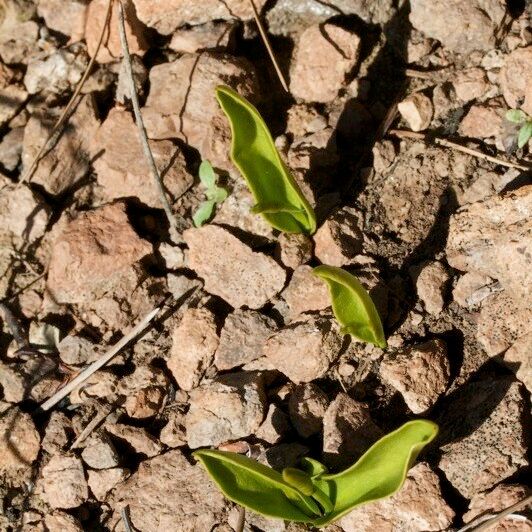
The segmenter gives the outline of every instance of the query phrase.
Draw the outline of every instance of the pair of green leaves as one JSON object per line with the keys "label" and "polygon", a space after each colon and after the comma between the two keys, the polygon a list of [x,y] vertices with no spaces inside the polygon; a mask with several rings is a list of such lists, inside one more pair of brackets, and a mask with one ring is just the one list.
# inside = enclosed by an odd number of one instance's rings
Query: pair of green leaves
{"label": "pair of green leaves", "polygon": [[511,122],[517,124],[521,126],[519,130],[517,143],[519,148],[522,148],[528,141],[532,136],[532,118],[527,115],[524,111],[517,109],[510,109],[506,114],[506,119]]}
{"label": "pair of green leaves", "polygon": [[228,499],[265,516],[299,522],[310,523],[318,527],[326,526],[358,506],[390,496],[397,492],[403,484],[407,473],[420,452],[437,435],[438,427],[434,423],[424,420],[413,420],[378,440],[354,465],[339,473],[329,475],[324,465],[315,460],[306,458],[302,462],[303,469],[287,468],[281,473],[246,457],[234,453],[212,450],[199,450],[193,454],[202,464],[216,484]]}
{"label": "pair of green leaves", "polygon": [[200,164],[199,173],[199,177],[201,182],[206,189],[205,195],[206,193],[207,200],[201,203],[199,207],[193,215],[193,222],[196,227],[200,227],[211,218],[216,204],[223,202],[228,196],[227,190],[217,185],[217,176],[211,164],[206,159]]}
{"label": "pair of green leaves", "polygon": [[220,105],[229,120],[232,132],[231,159],[243,176],[256,202],[251,212],[261,215],[275,228],[288,233],[314,233],[316,229],[316,216],[278,152],[267,126],[257,110],[252,104],[229,87],[221,86],[216,89],[216,95]]}

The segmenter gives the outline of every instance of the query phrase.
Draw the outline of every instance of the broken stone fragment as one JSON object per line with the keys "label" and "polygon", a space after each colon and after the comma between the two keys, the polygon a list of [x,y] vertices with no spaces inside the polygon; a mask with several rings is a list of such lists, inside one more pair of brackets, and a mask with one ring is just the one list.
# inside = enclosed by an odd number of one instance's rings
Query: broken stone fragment
{"label": "broken stone fragment", "polygon": [[81,460],[73,456],[63,455],[58,454],[52,457],[46,466],[42,468],[43,496],[44,500],[53,508],[76,508],[85,502],[89,498],[88,488]]}
{"label": "broken stone fragment", "polygon": [[[225,229],[211,224],[200,228],[189,229],[184,232],[183,236],[189,248],[189,265],[205,282],[205,288],[208,292],[220,296],[236,309],[245,306],[254,309],[259,309],[283,289],[287,273],[271,258],[263,253],[255,252]],[[224,252],[220,253],[221,248]]]}
{"label": "broken stone fragment", "polygon": [[525,333],[517,339],[509,349],[503,354],[503,361],[515,374],[517,379],[519,379],[526,387],[531,394],[532,392],[532,331]]}
{"label": "broken stone fragment", "polygon": [[467,272],[459,278],[453,290],[453,298],[458,304],[464,307],[469,307],[477,304],[483,301],[487,297],[496,292],[502,290],[502,288],[499,283],[488,276],[475,272]]}
{"label": "broken stone fragment", "polygon": [[291,94],[300,99],[311,102],[329,102],[335,99],[339,91],[344,84],[346,76],[352,71],[358,61],[360,44],[360,38],[352,32],[330,23],[313,25],[304,31],[299,38],[291,68],[290,83]]}
{"label": "broken stone fragment", "polygon": [[382,430],[372,421],[368,407],[364,404],[353,399],[341,391],[328,407],[323,417],[323,462],[336,470],[340,470],[351,465],[376,441],[383,436]]}
{"label": "broken stone fragment", "polygon": [[512,475],[527,464],[526,451],[526,428],[523,424],[525,417],[526,403],[523,396],[523,385],[507,377],[495,379],[491,378],[467,384],[457,391],[440,416],[440,436],[442,456],[439,462],[439,467],[456,490],[464,497],[470,499],[475,495],[492,487]]}
{"label": "broken stone fragment", "polygon": [[360,214],[354,208],[348,207],[344,207],[327,219],[324,223],[317,231],[313,237],[315,245],[315,256],[324,264],[340,267],[352,263],[355,256],[362,251],[363,236],[360,227],[361,223]]}
{"label": "broken stone fragment", "polygon": [[463,102],[468,102],[477,99],[481,99],[488,92],[490,85],[486,76],[484,69],[475,67],[458,71],[454,77],[452,82],[457,98]]}
{"label": "broken stone fragment", "polygon": [[16,169],[20,161],[22,150],[22,145],[24,133],[24,127],[15,127],[5,134],[0,142],[0,163],[7,171],[11,172]]}
{"label": "broken stone fragment", "polygon": [[22,2],[15,0],[4,0],[2,3],[2,15],[0,19],[0,56],[3,62],[10,64],[27,63],[28,59],[32,57],[33,53],[37,51],[37,43],[39,36],[39,25],[33,20],[35,13],[35,4],[32,2]]}
{"label": "broken stone fragment", "polygon": [[161,453],[163,447],[158,440],[149,434],[144,428],[121,424],[116,424],[106,424],[105,427],[106,431],[131,449],[137,454],[144,455],[148,457],[152,457]]}
{"label": "broken stone fragment", "polygon": [[[91,144],[91,152],[94,156],[94,169],[105,200],[111,201],[118,198],[134,196],[147,205],[154,208],[162,208],[160,195],[151,175],[142,148],[137,128],[131,115],[126,109],[115,107],[109,113],[107,117],[95,134]],[[169,200],[172,203],[185,193],[193,183],[194,177],[186,170],[186,163],[180,148],[168,140],[148,141],[156,163],[161,172],[163,184]],[[120,130],[120,135],[115,134]]]}
{"label": "broken stone fragment", "polygon": [[70,419],[62,412],[58,411],[53,411],[47,424],[41,446],[49,455],[59,454],[65,451],[71,440],[72,435],[74,433]]}
{"label": "broken stone fragment", "polygon": [[172,50],[179,53],[194,53],[205,50],[234,48],[234,38],[237,25],[233,22],[216,21],[196,26],[180,28],[172,34],[172,38],[168,46]]}
{"label": "broken stone fragment", "polygon": [[432,101],[428,97],[421,93],[413,93],[397,104],[397,109],[412,131],[418,132],[427,129],[430,125],[434,111]]}
{"label": "broken stone fragment", "polygon": [[246,60],[226,54],[210,52],[204,52],[199,54],[185,54],[174,61],[156,65],[150,69],[150,89],[145,106],[142,111],[148,134],[151,139],[180,138],[200,152],[203,159],[209,160],[214,167],[233,170],[228,157],[231,136],[229,124],[215,97],[215,90],[218,85],[229,85],[245,98],[252,98],[258,96],[258,82],[253,66]]}
{"label": "broken stone fragment", "polygon": [[331,301],[327,285],[319,278],[312,273],[313,268],[305,265],[299,267],[295,270],[287,287],[282,294],[290,310],[290,317],[293,319],[305,312],[321,310],[331,306]]}
{"label": "broken stone fragment", "polygon": [[500,98],[495,98],[481,104],[472,105],[465,116],[460,123],[459,132],[463,136],[483,139],[491,137],[496,137],[500,135],[506,108]]}
{"label": "broken stone fragment", "polygon": [[184,423],[184,415],[176,410],[172,410],[169,415],[168,421],[161,431],[159,439],[163,443],[169,447],[173,448],[182,446],[187,444],[186,435],[186,429]]}
{"label": "broken stone fragment", "polygon": [[494,195],[483,201],[468,205],[451,216],[446,250],[447,260],[451,266],[461,271],[476,272],[497,279],[518,305],[528,305],[532,294],[532,272],[530,254],[525,251],[532,246],[532,185],[527,185],[502,196]]}
{"label": "broken stone fragment", "polygon": [[126,480],[129,475],[129,470],[119,467],[115,468],[100,470],[88,470],[88,485],[92,493],[93,493],[97,500],[101,501],[105,500],[107,496],[116,485]]}
{"label": "broken stone fragment", "polygon": [[103,432],[98,432],[92,434],[86,441],[81,456],[84,462],[92,469],[107,469],[115,467],[119,465],[119,458],[115,448],[107,435]]}
{"label": "broken stone fragment", "polygon": [[101,355],[96,345],[85,338],[78,336],[67,335],[66,337],[61,340],[57,346],[61,360],[65,363],[71,365],[83,365],[97,360]]}
{"label": "broken stone fragment", "polygon": [[300,436],[306,438],[321,431],[324,415],[329,403],[327,395],[316,385],[312,383],[297,385],[290,394],[288,403],[290,418],[292,424]]}
{"label": "broken stone fragment", "polygon": [[11,119],[17,115],[27,99],[28,95],[27,91],[19,84],[14,83],[0,88],[0,127],[2,127],[8,123]]}
{"label": "broken stone fragment", "polygon": [[70,37],[70,42],[77,42],[83,38],[85,29],[85,21],[87,9],[87,5],[77,0],[39,0],[37,7],[37,14],[44,19],[47,27]]}
{"label": "broken stone fragment", "polygon": [[[141,56],[148,50],[148,44],[146,37],[146,28],[138,18],[133,0],[127,0],[123,2],[124,10],[124,17],[126,36],[130,53]],[[105,23],[108,4],[106,0],[93,0],[89,3],[86,15],[85,32],[85,38],[89,55],[93,57],[96,52],[97,45]],[[109,29],[96,58],[99,63],[109,63],[122,58],[122,48],[119,34],[118,17],[118,5],[114,3],[109,24]]]}
{"label": "broken stone fragment", "polygon": [[526,47],[518,48],[506,56],[504,64],[500,71],[499,78],[502,92],[505,99],[510,108],[520,108],[529,115],[532,115],[532,85],[530,77],[530,72],[532,72],[532,48],[530,45]]}
{"label": "broken stone fragment", "polygon": [[455,513],[446,502],[443,496],[438,477],[425,462],[420,462],[410,469],[403,487],[392,497],[357,507],[337,522],[344,532],[369,532],[378,531],[411,532],[422,532],[448,530],[453,521]]}
{"label": "broken stone fragment", "polygon": [[290,429],[290,423],[287,415],[276,405],[270,404],[266,417],[264,421],[257,430],[256,435],[257,438],[273,445],[279,442]]}
{"label": "broken stone fragment", "polygon": [[466,3],[459,0],[412,0],[411,4],[410,21],[414,27],[429,37],[440,41],[442,45],[452,51],[464,54],[477,50],[491,50],[496,44],[497,39],[501,37],[501,28],[504,22],[507,11],[506,4],[503,0],[490,0],[486,2],[482,0],[472,0]]}
{"label": "broken stone fragment", "polygon": [[40,437],[37,431],[30,415],[22,411],[17,407],[13,407],[6,410],[0,414],[0,473],[3,477],[11,480],[15,485],[30,479],[32,466],[39,453],[40,447]]}
{"label": "broken stone fragment", "polygon": [[141,532],[172,530],[188,530],[196,532],[208,532],[214,529],[218,523],[222,522],[226,504],[224,497],[199,464],[191,465],[188,459],[178,450],[172,450],[162,455],[143,461],[136,472],[127,480],[117,485],[108,501],[114,512],[109,525],[111,529],[118,529],[117,524],[121,519],[120,510],[127,505],[129,509],[130,522],[134,530]]}
{"label": "broken stone fragment", "polygon": [[322,316],[305,316],[305,321],[300,321],[287,326],[271,336],[266,342],[264,349],[264,354],[270,363],[295,383],[310,382],[325,375],[331,364],[339,355],[343,342],[342,338],[332,320]]}
{"label": "broken stone fragment", "polygon": [[294,269],[310,261],[312,257],[312,252],[313,244],[311,239],[305,234],[297,234],[281,233],[278,240],[281,262],[288,267]]}
{"label": "broken stone fragment", "polygon": [[185,390],[191,390],[198,385],[206,370],[211,364],[218,345],[218,336],[215,315],[205,308],[185,309],[182,320],[172,334],[172,349],[167,365],[180,387]]}
{"label": "broken stone fragment", "polygon": [[[40,160],[32,178],[32,182],[43,186],[47,192],[53,195],[58,195],[62,194],[77,184],[88,172],[90,168],[90,143],[95,134],[100,122],[97,116],[97,112],[93,96],[89,94],[83,97],[76,107],[76,111],[69,120],[69,126],[60,137],[53,149],[48,151]],[[28,170],[42,146],[46,141],[57,118],[51,111],[44,115],[32,115],[25,128],[22,155],[22,163],[24,172]]]}
{"label": "broken stone fragment", "polygon": [[267,410],[267,402],[262,379],[259,375],[252,373],[243,373],[238,373],[225,375],[212,382],[200,386],[190,392],[190,408],[186,416],[186,429],[188,444],[192,449],[205,446],[216,446],[226,441],[242,438],[254,434],[264,420]]}
{"label": "broken stone fragment", "polygon": [[263,347],[266,340],[277,328],[275,322],[270,318],[256,311],[238,309],[228,315],[221,331],[219,344],[214,357],[214,363],[219,370],[225,370],[244,365],[263,356]]}
{"label": "broken stone fragment", "polygon": [[431,408],[440,396],[447,388],[450,375],[450,367],[445,343],[440,340],[432,340],[398,352],[396,356],[387,358],[381,362],[379,371],[383,380],[401,393],[408,407],[413,413],[420,414]]}
{"label": "broken stone fragment", "polygon": [[417,293],[419,298],[423,303],[427,312],[433,315],[438,315],[443,309],[445,302],[445,295],[446,289],[450,276],[445,267],[441,262],[435,261],[424,263],[421,267],[411,270],[415,280]]}

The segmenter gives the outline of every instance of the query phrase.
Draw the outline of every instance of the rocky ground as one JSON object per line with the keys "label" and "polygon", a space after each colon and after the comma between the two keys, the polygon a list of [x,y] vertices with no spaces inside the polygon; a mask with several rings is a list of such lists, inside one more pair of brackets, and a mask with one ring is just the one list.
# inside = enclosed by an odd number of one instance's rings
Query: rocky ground
{"label": "rocky ground", "polygon": [[[532,6],[520,0],[374,0],[257,0],[291,92],[284,93],[261,42],[248,1],[241,0],[126,0],[126,28],[147,131],[177,222],[178,234],[171,233],[142,151],[129,99],[115,6],[106,38],[65,131],[40,162],[29,183],[23,179],[96,50],[107,9],[107,0],[2,0],[0,10],[0,297],[22,323],[34,348],[20,350],[4,307],[0,325],[0,530],[36,531],[124,530],[120,510],[128,504],[131,524],[137,531],[233,531],[239,510],[220,495],[190,454],[204,445],[245,452],[276,468],[294,464],[303,454],[319,458],[336,470],[353,462],[375,439],[412,417],[423,416],[439,422],[441,434],[410,472],[403,489],[393,498],[354,510],[327,531],[446,531],[520,501],[526,493],[532,381],[532,187],[528,173],[420,139],[390,134],[389,127],[447,138],[505,160],[530,161],[531,143],[517,151],[515,127],[503,117],[510,107],[532,113]],[[213,95],[219,83],[232,86],[257,104],[276,138],[277,145],[318,214],[320,227],[314,236],[280,235],[248,210],[254,202],[228,157],[230,131]],[[389,342],[386,351],[340,336],[324,285],[310,273],[319,262],[345,267],[356,274],[370,291],[381,314]],[[169,294],[164,310],[147,333],[48,412],[36,408],[77,372],[93,361]],[[212,162],[229,194],[207,226],[193,228],[192,215],[205,196],[196,174],[202,158]],[[247,514],[246,530],[279,531],[308,529]],[[532,531],[532,521],[513,515],[493,530]]]}

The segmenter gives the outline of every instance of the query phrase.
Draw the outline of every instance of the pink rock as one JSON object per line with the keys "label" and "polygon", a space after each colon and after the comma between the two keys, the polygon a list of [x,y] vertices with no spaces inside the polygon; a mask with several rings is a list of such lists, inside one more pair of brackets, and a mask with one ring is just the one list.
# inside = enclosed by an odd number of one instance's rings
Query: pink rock
{"label": "pink rock", "polygon": [[503,105],[501,105],[501,100],[496,98],[485,103],[471,106],[471,107],[463,119],[460,125],[459,132],[464,136],[478,138],[482,139],[491,137],[495,137],[500,134],[505,110]]}
{"label": "pink rock", "polygon": [[434,111],[432,102],[428,97],[423,94],[418,92],[411,95],[398,103],[397,108],[402,117],[413,131],[421,131],[427,129],[430,125]]}
{"label": "pink rock", "polygon": [[76,508],[85,502],[89,496],[88,488],[81,460],[73,456],[61,455],[54,455],[42,470],[44,497],[45,501],[53,508]]}
{"label": "pink rock", "polygon": [[291,279],[287,287],[282,294],[290,309],[290,315],[292,319],[296,317],[300,314],[309,311],[315,311],[325,309],[331,305],[331,301],[327,285],[319,278],[312,273],[313,268],[305,265],[299,267],[295,270]]}
{"label": "pink rock", "polygon": [[356,34],[330,23],[320,25],[316,24],[305,30],[301,35],[298,42],[291,70],[290,90],[293,95],[306,101],[315,102],[329,102],[335,99],[345,80],[346,75],[352,70],[358,61],[360,44],[360,39]]}
{"label": "pink rock", "polygon": [[321,431],[323,422],[323,417],[329,404],[327,396],[318,386],[312,383],[307,383],[296,386],[291,393],[289,397],[289,411],[292,424],[300,436],[306,438]]}
{"label": "pink rock", "polygon": [[502,92],[506,101],[511,108],[522,108],[527,114],[532,115],[532,47],[528,46],[523,48],[518,48],[508,55],[500,72],[499,77]]}
{"label": "pink rock", "polygon": [[85,21],[87,13],[87,4],[75,0],[39,0],[37,7],[37,11],[40,17],[44,19],[47,27],[70,37],[70,42],[77,42],[83,38],[85,31]]}

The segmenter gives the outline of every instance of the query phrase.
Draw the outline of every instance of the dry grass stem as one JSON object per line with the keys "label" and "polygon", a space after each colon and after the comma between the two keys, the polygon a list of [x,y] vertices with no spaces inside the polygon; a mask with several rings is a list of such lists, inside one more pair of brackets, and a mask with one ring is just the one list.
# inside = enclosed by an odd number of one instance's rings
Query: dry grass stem
{"label": "dry grass stem", "polygon": [[248,0],[252,8],[255,20],[259,30],[259,32],[266,48],[281,84],[286,92],[289,93],[289,88],[286,80],[277,61],[276,57],[271,46],[269,39],[262,23],[258,12],[253,0]]}
{"label": "dry grass stem", "polygon": [[451,141],[437,137],[430,136],[422,133],[404,130],[399,130],[395,129],[389,131],[389,134],[401,138],[406,138],[428,142],[432,142],[436,144],[456,150],[478,158],[486,160],[505,167],[514,168],[524,171],[528,171],[532,170],[532,164],[516,163],[496,157],[490,156],[478,150],[466,147]]}
{"label": "dry grass stem", "polygon": [[106,405],[101,405],[101,409],[93,418],[82,431],[72,444],[69,450],[73,450],[81,446],[81,445],[86,439],[115,409],[116,405],[112,404],[104,404]]}
{"label": "dry grass stem", "polygon": [[106,18],[94,53],[87,66],[82,77],[79,82],[73,94],[51,131],[44,143],[33,160],[21,181],[26,182],[31,181],[33,175],[36,170],[41,159],[47,152],[55,146],[63,130],[63,127],[69,119],[71,115],[75,110],[76,102],[96,60],[99,51],[103,42],[106,31],[108,31],[112,10],[113,0],[109,0],[106,14]]}
{"label": "dry grass stem", "polygon": [[122,1],[118,0],[119,7],[118,12],[119,32],[123,54],[123,58],[130,89],[130,96],[138,129],[143,151],[151,173],[157,187],[161,203],[171,228],[176,229],[176,222],[166,195],[162,181],[149,145],[147,134],[142,117],[139,103],[133,76],[131,58],[125,30],[124,11]]}

